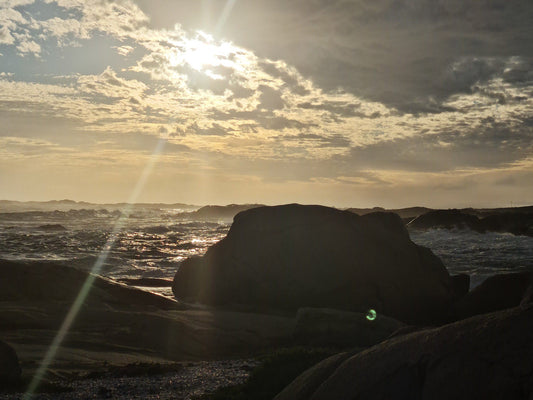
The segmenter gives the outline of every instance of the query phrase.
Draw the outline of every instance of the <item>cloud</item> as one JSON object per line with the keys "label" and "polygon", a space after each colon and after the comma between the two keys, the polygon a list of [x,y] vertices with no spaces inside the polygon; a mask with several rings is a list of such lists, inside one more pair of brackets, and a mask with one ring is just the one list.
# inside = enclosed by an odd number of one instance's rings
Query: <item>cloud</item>
{"label": "cloud", "polygon": [[[29,148],[52,149],[39,139],[81,152],[85,163],[94,163],[100,155],[115,166],[135,154],[146,157],[160,137],[167,137],[163,162],[200,167],[202,172],[230,171],[233,177],[253,177],[254,182],[302,182],[327,187],[397,187],[418,179],[428,184],[440,176],[448,189],[467,186],[467,176],[510,170],[532,157],[531,116],[533,112],[533,56],[530,45],[532,5],[524,0],[487,2],[362,0],[237,2],[224,26],[215,32],[221,2],[211,2],[211,23],[208,8],[200,13],[202,2],[126,0],[116,1],[46,0],[1,2],[0,8],[0,49],[3,55],[0,70],[0,104],[3,115],[9,115],[9,124],[0,128],[0,136],[35,138],[37,143],[9,144],[12,156]],[[453,174],[465,176],[454,183]],[[158,19],[166,21],[164,26],[158,26]]]}
{"label": "cloud", "polygon": [[134,49],[132,46],[127,46],[127,45],[125,46],[118,46],[114,47],[116,48],[118,53],[123,56],[126,56],[131,53]]}
{"label": "cloud", "polygon": [[20,53],[25,54],[31,54],[38,57],[41,52],[41,46],[35,42],[31,40],[20,40],[19,45],[18,43],[17,49]]}

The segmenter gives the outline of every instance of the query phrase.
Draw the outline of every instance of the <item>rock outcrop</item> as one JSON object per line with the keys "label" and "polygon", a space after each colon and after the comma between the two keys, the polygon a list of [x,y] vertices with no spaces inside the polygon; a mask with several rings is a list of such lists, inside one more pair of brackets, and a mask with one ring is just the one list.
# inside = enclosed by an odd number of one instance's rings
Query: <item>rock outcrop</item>
{"label": "rock outcrop", "polygon": [[222,310],[205,310],[181,305],[174,301],[155,294],[118,284],[112,281],[96,276],[88,291],[87,273],[71,267],[41,262],[16,262],[0,260],[0,325],[1,339],[9,343],[17,344],[16,351],[27,374],[37,367],[49,348],[51,342],[64,322],[65,317],[80,291],[87,294],[57,354],[53,369],[85,369],[90,364],[99,364],[104,360],[116,363],[144,361],[238,358],[247,358],[271,348],[291,343],[295,318],[277,315],[256,314]]}
{"label": "rock outcrop", "polygon": [[361,217],[350,212],[319,206],[292,205],[254,208],[237,214],[230,230],[225,238],[210,248],[204,256],[189,258],[182,263],[174,278],[173,291],[178,300],[199,302],[212,305],[231,305],[238,304],[264,310],[281,310],[293,312],[302,307],[322,307],[361,312],[370,309],[408,323],[426,323],[442,319],[452,301],[453,293],[449,275],[441,261],[429,250],[412,242],[400,218],[392,213],[372,213]]}
{"label": "rock outcrop", "polygon": [[463,210],[452,209],[448,210],[433,210],[419,216],[406,223],[409,229],[416,229],[420,230],[431,229],[469,229],[480,233],[489,232],[494,232],[511,233],[517,235],[522,235],[533,236],[533,213],[529,212],[507,211],[485,213],[471,209]]}
{"label": "rock outcrop", "polygon": [[485,230],[477,216],[461,212],[460,210],[453,209],[449,210],[436,210],[428,212],[419,216],[407,224],[410,229],[469,229],[480,232],[484,232]]}
{"label": "rock outcrop", "polygon": [[[11,301],[15,300],[24,301],[28,300],[35,301],[65,301],[72,302],[80,292],[88,277],[88,273],[77,269],[46,262],[32,262],[28,263],[0,260],[1,277],[0,282],[0,300]],[[178,309],[178,304],[170,299],[150,293],[134,289],[96,275],[91,285],[91,289],[85,302],[105,304],[124,304],[144,306],[152,306],[162,309]]]}
{"label": "rock outcrop", "polygon": [[533,305],[526,306],[474,317],[438,328],[416,332],[389,340],[347,358],[343,355],[325,360],[303,374],[278,395],[274,400],[323,400],[356,399],[374,400],[405,399],[435,400],[446,399],[518,399],[529,400],[533,394]]}
{"label": "rock outcrop", "polygon": [[533,236],[533,213],[519,212],[514,213],[500,213],[487,216],[481,220],[484,227],[487,231],[504,232],[508,232],[517,235],[522,235]]}

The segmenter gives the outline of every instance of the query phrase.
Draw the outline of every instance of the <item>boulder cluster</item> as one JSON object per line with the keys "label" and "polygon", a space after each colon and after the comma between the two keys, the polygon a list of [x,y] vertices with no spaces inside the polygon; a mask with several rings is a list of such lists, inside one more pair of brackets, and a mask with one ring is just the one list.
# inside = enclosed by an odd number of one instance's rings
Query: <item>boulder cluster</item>
{"label": "boulder cluster", "polygon": [[[373,348],[344,352],[325,360],[303,374],[277,396],[276,400],[321,399],[445,399],[497,398],[530,399],[533,394],[533,280],[530,273],[517,273],[494,276],[469,292],[470,280],[468,275],[450,276],[441,261],[430,250],[412,242],[403,221],[394,213],[373,212],[360,216],[350,212],[319,206],[291,205],[253,208],[237,214],[227,236],[208,250],[204,256],[189,258],[182,263],[174,278],[173,291],[178,301],[197,302],[220,307],[241,307],[260,312],[297,313],[294,339],[302,344]],[[442,227],[466,227],[482,231],[479,218],[449,212],[420,217],[412,222],[413,228]],[[494,217],[482,223],[498,225]]]}

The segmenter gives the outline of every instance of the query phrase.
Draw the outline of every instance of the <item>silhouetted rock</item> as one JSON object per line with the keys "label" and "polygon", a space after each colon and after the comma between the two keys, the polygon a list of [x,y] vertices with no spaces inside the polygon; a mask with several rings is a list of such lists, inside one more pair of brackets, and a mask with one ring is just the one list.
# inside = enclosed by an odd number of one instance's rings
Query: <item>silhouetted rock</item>
{"label": "silhouetted rock", "polygon": [[330,376],[342,363],[360,351],[359,349],[354,351],[339,353],[328,358],[320,362],[313,367],[307,370],[299,376],[279,394],[277,395],[275,399],[286,400],[308,400],[313,393],[317,390],[318,386]]}
{"label": "silhouetted rock", "polygon": [[497,232],[508,232],[517,235],[524,235],[533,236],[533,213],[511,213],[501,213],[487,216],[481,220],[484,229]]}
{"label": "silhouetted rock", "polygon": [[419,216],[411,221],[407,226],[411,229],[435,229],[439,228],[444,229],[469,229],[480,232],[485,231],[478,217],[474,215],[468,214],[455,209],[450,210],[435,210]]}
{"label": "silhouetted rock", "polygon": [[184,301],[196,301],[213,305],[243,304],[261,309],[273,309],[293,311],[303,307],[322,307],[361,312],[373,308],[379,313],[410,323],[441,320],[453,296],[449,275],[442,263],[431,251],[412,242],[399,217],[391,213],[375,213],[359,216],[350,212],[319,206],[292,205],[255,208],[239,213],[225,238],[210,248],[203,257],[192,257],[182,263],[174,278],[173,291],[177,298]]}
{"label": "silhouetted rock", "polygon": [[488,278],[461,299],[456,303],[457,317],[461,319],[480,314],[487,313],[517,306],[521,303],[528,287],[532,282],[532,274],[528,272],[521,272],[519,273],[500,274]]}
{"label": "silhouetted rock", "polygon": [[[0,260],[0,301],[18,300],[23,301],[27,300],[50,301],[65,301],[72,302],[81,291],[89,275],[88,273],[74,268],[50,263],[40,262],[25,263]],[[177,303],[167,298],[122,285],[107,279],[95,275],[85,302],[147,306],[153,306],[163,309],[177,308]]]}
{"label": "silhouetted rock", "polygon": [[458,300],[464,296],[469,292],[470,286],[470,276],[467,274],[457,274],[459,275],[454,275],[450,277],[454,295]]}
{"label": "silhouetted rock", "polygon": [[11,346],[4,342],[0,340],[0,387],[3,382],[10,382],[15,381],[19,379],[21,374],[21,369],[19,364],[19,360],[15,351]]}
{"label": "silhouetted rock", "polygon": [[[505,232],[512,233],[516,235],[526,235],[533,236],[533,213],[529,212],[521,212],[502,209],[502,211],[495,210],[483,212],[478,210],[470,209],[466,209],[460,210],[452,209],[450,210],[438,210],[430,211],[411,220],[404,220],[407,226],[411,229],[470,229],[481,233],[489,231],[492,232]],[[481,220],[477,215],[482,216]]]}
{"label": "silhouetted rock", "polygon": [[518,399],[529,400],[533,394],[533,304],[525,308],[516,308],[475,317],[437,328],[417,332],[389,340],[354,355],[344,361],[342,356],[325,360],[303,374],[278,395],[274,400],[318,400],[363,399],[367,400],[412,399],[432,400],[449,399],[465,400],[478,399]]}
{"label": "silhouetted rock", "polygon": [[369,346],[381,342],[393,333],[406,325],[392,318],[377,314],[367,313],[358,313],[320,308],[303,308],[298,310],[294,335],[295,340],[299,344],[318,346],[355,347],[356,346]]}

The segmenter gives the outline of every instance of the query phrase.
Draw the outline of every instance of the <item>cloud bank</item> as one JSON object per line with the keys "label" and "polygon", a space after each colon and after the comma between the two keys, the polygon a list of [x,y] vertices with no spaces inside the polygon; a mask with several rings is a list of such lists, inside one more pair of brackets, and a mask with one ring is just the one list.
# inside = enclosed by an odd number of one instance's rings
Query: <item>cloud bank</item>
{"label": "cloud bank", "polygon": [[[149,1],[16,0],[0,2],[0,126],[2,184],[9,198],[71,197],[96,201],[121,201],[160,139],[166,142],[147,200],[203,202],[286,201],[317,202],[345,206],[370,205],[495,205],[531,202],[533,190],[524,188],[533,168],[533,52],[529,42],[533,36],[533,5],[528,1],[418,1],[367,0],[236,2],[229,8],[226,1],[184,2]],[[39,182],[31,193],[21,183],[32,179]],[[72,185],[56,185],[61,177]],[[30,167],[37,161],[41,169]],[[65,177],[67,167],[73,177]]]}

